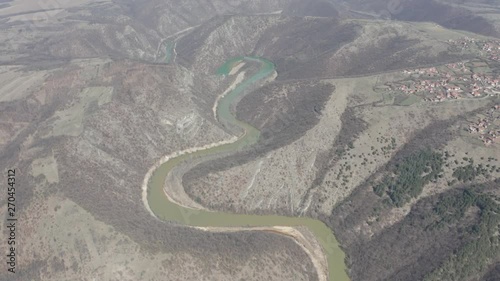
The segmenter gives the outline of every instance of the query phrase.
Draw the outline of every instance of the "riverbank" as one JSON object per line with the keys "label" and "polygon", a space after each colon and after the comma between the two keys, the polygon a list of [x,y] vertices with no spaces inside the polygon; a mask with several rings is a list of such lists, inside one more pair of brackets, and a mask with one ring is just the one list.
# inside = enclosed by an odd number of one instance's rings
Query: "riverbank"
{"label": "riverbank", "polygon": [[245,231],[262,231],[286,236],[292,239],[295,243],[301,247],[311,260],[317,272],[318,277],[318,281],[328,281],[328,264],[322,249],[318,243],[315,243],[314,234],[310,232],[307,228],[293,227],[277,226],[270,227],[253,227],[249,228],[237,227],[233,227],[229,228],[225,227],[194,227],[197,229],[208,232],[229,232],[231,233]]}
{"label": "riverbank", "polygon": [[[172,159],[183,155],[193,153],[199,151],[208,149],[222,145],[236,142],[240,138],[236,137],[232,137],[231,139],[214,143],[208,144],[204,146],[186,149],[181,151],[174,152],[170,154],[163,157],[154,164],[148,171],[144,179],[141,187],[142,191],[142,200],[144,205],[148,211],[152,216],[157,217],[151,209],[149,205],[148,198],[148,186],[150,182],[152,176],[155,171],[162,165]],[[204,207],[196,203],[192,200],[187,201],[181,200],[177,200],[175,196],[173,197],[169,196],[166,191],[165,194],[171,202],[186,208],[197,209],[205,209]]]}

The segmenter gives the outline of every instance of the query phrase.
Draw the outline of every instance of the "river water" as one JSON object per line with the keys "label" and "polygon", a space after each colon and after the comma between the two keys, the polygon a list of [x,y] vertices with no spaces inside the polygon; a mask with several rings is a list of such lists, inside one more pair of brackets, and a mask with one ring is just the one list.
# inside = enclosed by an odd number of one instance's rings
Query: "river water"
{"label": "river water", "polygon": [[217,73],[221,75],[228,75],[233,67],[242,61],[253,61],[261,64],[260,70],[255,74],[242,82],[233,90],[220,99],[217,109],[217,116],[220,121],[242,128],[246,133],[235,142],[181,155],[169,160],[156,169],[149,181],[148,188],[148,200],[149,206],[155,215],[162,220],[176,222],[184,225],[204,227],[242,227],[275,226],[305,226],[313,233],[326,254],[330,281],[348,281],[349,279],[346,273],[345,256],[331,230],[321,221],[305,217],[290,217],[274,215],[251,215],[195,210],[178,205],[170,201],[163,191],[165,180],[170,171],[179,164],[187,162],[194,158],[198,159],[227,153],[236,152],[257,142],[260,136],[259,130],[249,124],[236,119],[231,112],[231,106],[235,100],[242,95],[247,87],[272,75],[275,70],[274,64],[266,59],[251,57],[238,57],[228,61],[218,69]]}

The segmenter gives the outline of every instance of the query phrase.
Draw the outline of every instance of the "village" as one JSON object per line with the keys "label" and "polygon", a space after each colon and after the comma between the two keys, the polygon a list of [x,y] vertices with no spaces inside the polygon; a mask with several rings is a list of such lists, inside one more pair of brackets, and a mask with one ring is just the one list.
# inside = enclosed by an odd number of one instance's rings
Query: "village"
{"label": "village", "polygon": [[403,74],[408,75],[409,79],[387,84],[391,91],[398,92],[407,95],[417,95],[425,101],[434,102],[442,102],[447,100],[471,98],[483,98],[500,94],[500,77],[490,72],[489,66],[486,62],[480,61],[453,63],[438,67],[434,67],[422,69],[404,70]]}
{"label": "village", "polygon": [[472,50],[479,53],[480,59],[464,62],[452,63],[441,66],[401,71],[408,78],[398,82],[385,84],[393,91],[408,95],[416,95],[425,101],[436,102],[440,102],[448,100],[470,98],[482,98],[500,94],[500,76],[492,70],[492,65],[496,67],[498,62],[500,62],[500,40],[494,40],[480,41],[467,37],[457,40],[449,40],[450,48]]}
{"label": "village", "polygon": [[448,43],[454,48],[462,50],[475,50],[480,52],[480,55],[490,60],[500,62],[500,41],[492,39],[486,40],[479,40],[469,37],[465,37],[457,40],[448,40]]}
{"label": "village", "polygon": [[479,139],[483,141],[486,146],[489,146],[496,143],[500,143],[500,104],[497,104],[486,112],[487,113],[479,115],[478,121],[472,122],[469,124],[468,131],[472,134],[478,135]]}
{"label": "village", "polygon": [[[466,37],[462,39],[447,41],[452,48],[463,50],[473,50],[479,54],[479,58],[474,60],[447,64],[446,65],[415,69],[404,70],[400,73],[406,78],[395,82],[385,83],[385,91],[390,93],[396,100],[411,101],[408,103],[400,103],[400,105],[409,105],[417,101],[432,102],[442,102],[467,99],[473,100],[496,96],[500,96],[500,75],[493,70],[499,69],[500,55],[500,40],[488,40],[482,41]],[[479,139],[487,146],[500,142],[500,104],[499,103],[481,115],[478,120],[468,124],[468,131],[472,134],[478,135]]]}

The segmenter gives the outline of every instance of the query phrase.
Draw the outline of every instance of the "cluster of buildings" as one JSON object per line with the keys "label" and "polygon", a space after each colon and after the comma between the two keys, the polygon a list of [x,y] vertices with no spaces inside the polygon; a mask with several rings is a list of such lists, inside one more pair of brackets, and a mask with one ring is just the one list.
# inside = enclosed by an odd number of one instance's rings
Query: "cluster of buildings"
{"label": "cluster of buildings", "polygon": [[471,38],[467,36],[465,37],[454,40],[451,39],[447,41],[452,45],[459,46],[463,48],[467,48],[476,44],[476,42],[481,41],[474,38]]}
{"label": "cluster of buildings", "polygon": [[474,42],[479,49],[487,54],[487,57],[492,60],[495,61],[499,62],[500,60],[500,41],[496,40],[493,40],[489,39],[491,40],[482,41],[478,41]]}
{"label": "cluster of buildings", "polygon": [[[476,49],[486,61],[478,60],[466,62],[451,63],[443,66],[408,70],[402,72],[409,77],[397,82],[385,84],[394,94],[416,95],[429,102],[440,102],[448,100],[481,98],[487,96],[500,95],[500,76],[491,70],[490,66],[500,62],[500,41],[494,40],[478,40],[466,37],[462,39],[450,41],[453,46],[464,49]],[[500,142],[500,103],[491,108],[476,121],[469,124],[468,131],[472,134],[478,135],[479,139],[487,146]]]}
{"label": "cluster of buildings", "polygon": [[485,53],[488,57],[490,59],[494,61],[500,62],[500,40],[495,40],[491,39],[487,40],[478,40],[469,37],[465,37],[457,40],[451,40],[447,41],[452,45],[464,49],[478,48],[477,49]]}
{"label": "cluster of buildings", "polygon": [[404,70],[403,73],[410,76],[407,80],[387,84],[392,91],[399,92],[407,95],[412,94],[422,97],[425,101],[440,102],[452,99],[475,98],[479,98],[491,95],[500,94],[500,78],[496,75],[484,72],[482,73],[474,73],[475,64],[480,65],[486,65],[480,62],[469,62],[467,63],[461,62],[459,63],[453,63],[440,67],[434,67],[422,69]]}
{"label": "cluster of buildings", "polygon": [[500,103],[489,110],[486,114],[486,116],[482,117],[476,122],[472,122],[469,126],[469,132],[473,134],[478,134],[480,139],[482,140],[484,144],[488,146],[496,143],[500,143]]}
{"label": "cluster of buildings", "polygon": [[486,42],[485,42],[482,49],[484,51],[486,51],[489,56],[490,59],[498,62],[499,60],[500,62],[500,42],[491,40]]}

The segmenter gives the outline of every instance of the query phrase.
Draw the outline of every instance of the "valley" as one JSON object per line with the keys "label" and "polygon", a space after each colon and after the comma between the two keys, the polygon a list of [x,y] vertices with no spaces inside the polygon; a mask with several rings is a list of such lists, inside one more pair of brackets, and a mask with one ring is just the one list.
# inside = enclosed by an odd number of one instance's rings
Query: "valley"
{"label": "valley", "polygon": [[[491,1],[426,0],[393,2],[356,0],[269,0],[263,1],[203,0],[175,1],[171,0],[63,1],[37,3],[15,0],[0,3],[0,166],[2,171],[16,168],[18,231],[18,274],[0,273],[0,280],[274,280],[383,280],[497,280],[499,265],[499,194],[498,81],[499,11]],[[0,193],[0,213],[7,216],[7,193]],[[7,243],[0,243],[0,251],[8,252]]]}
{"label": "valley", "polygon": [[[207,231],[235,231],[234,227],[238,227],[239,231],[248,230],[261,230],[279,233],[291,236],[295,241],[303,246],[310,256],[318,272],[319,280],[349,280],[346,274],[346,269],[344,265],[344,256],[332,232],[321,221],[305,218],[296,218],[276,216],[243,215],[212,212],[191,201],[187,195],[177,197],[179,193],[184,193],[182,184],[169,175],[176,173],[175,169],[181,166],[192,165],[192,163],[185,163],[188,159],[195,162],[203,161],[203,157],[216,154],[231,153],[238,151],[239,147],[247,147],[256,143],[259,137],[260,132],[250,125],[237,120],[230,112],[230,107],[235,99],[242,93],[247,85],[271,75],[274,71],[274,66],[268,61],[260,60],[261,65],[259,72],[238,85],[226,95],[220,99],[219,105],[216,110],[218,119],[231,125],[243,128],[244,132],[236,141],[207,148],[193,149],[185,153],[179,153],[171,158],[167,157],[165,163],[159,165],[153,173],[151,179],[144,181],[149,183],[146,202],[154,215],[164,220],[178,222],[185,225],[200,227]],[[228,75],[238,62],[248,60],[258,60],[257,58],[240,58],[235,62],[231,60],[219,68],[218,74]],[[297,236],[298,232],[293,228],[298,226],[308,227],[304,231],[311,231],[314,235],[312,239],[318,240],[303,242],[306,238]],[[315,249],[309,249],[303,244],[310,244],[320,243]],[[172,193],[170,185],[178,185],[177,192]],[[322,254],[326,252],[326,259]],[[189,168],[183,167],[187,171]]]}

